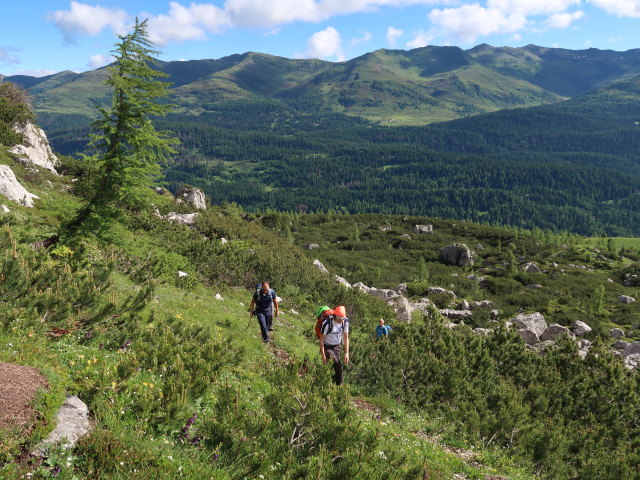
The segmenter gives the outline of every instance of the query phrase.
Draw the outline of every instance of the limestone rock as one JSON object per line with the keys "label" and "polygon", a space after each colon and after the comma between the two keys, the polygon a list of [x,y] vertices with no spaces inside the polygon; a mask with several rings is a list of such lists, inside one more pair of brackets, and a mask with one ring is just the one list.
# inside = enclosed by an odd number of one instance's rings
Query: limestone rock
{"label": "limestone rock", "polygon": [[548,340],[555,341],[559,336],[566,335],[573,336],[568,328],[558,324],[553,324],[548,326],[540,337],[540,340],[544,342]]}
{"label": "limestone rock", "polygon": [[461,309],[464,310],[470,310],[470,306],[469,302],[465,299],[464,299],[461,304]]}
{"label": "limestone rock", "polygon": [[633,342],[628,344],[625,348],[623,352],[623,356],[627,357],[627,356],[640,353],[640,341],[635,341]]}
{"label": "limestone rock", "polygon": [[481,336],[488,336],[492,331],[493,330],[482,328],[476,328],[473,330],[473,334],[474,333]]}
{"label": "limestone rock", "polygon": [[518,335],[524,340],[527,345],[533,345],[538,344],[540,340],[538,335],[532,330],[530,329],[525,328],[517,330]]}
{"label": "limestone rock", "polygon": [[512,321],[515,324],[517,329],[527,329],[532,331],[539,337],[543,334],[547,327],[547,325],[543,315],[538,312],[530,314],[520,314],[513,318]]}
{"label": "limestone rock", "polygon": [[5,205],[3,204],[1,205],[0,206],[0,210],[4,213],[10,213],[10,209]]}
{"label": "limestone rock", "polygon": [[627,346],[629,342],[627,342],[621,339],[617,339],[613,346],[615,346],[613,347],[620,350],[624,350]]}
{"label": "limestone rock", "polygon": [[351,284],[345,279],[342,277],[336,275],[335,278],[336,282],[337,282],[347,288],[350,289],[352,288]]}
{"label": "limestone rock", "polygon": [[433,287],[428,287],[427,291],[427,295],[444,294],[450,295],[452,297],[457,299],[456,294],[452,291],[441,287],[435,286],[431,286]]}
{"label": "limestone rock", "polygon": [[11,168],[7,165],[0,165],[0,193],[6,197],[11,201],[25,206],[26,207],[33,208],[34,204],[33,199],[39,199],[39,197],[30,193],[20,184]]}
{"label": "limestone rock", "polygon": [[539,284],[530,284],[526,286],[527,289],[532,290],[543,288],[543,285]]}
{"label": "limestone rock", "polygon": [[216,293],[215,298],[215,299],[219,301],[223,301],[224,299],[221,295],[220,293]]}
{"label": "limestone rock", "polygon": [[87,405],[76,396],[72,396],[67,398],[63,405],[58,411],[56,417],[57,425],[47,438],[38,445],[32,454],[36,456],[44,456],[48,447],[57,443],[61,443],[64,448],[73,448],[81,437],[88,433],[90,429],[89,416],[89,411]]}
{"label": "limestone rock", "polygon": [[456,243],[442,248],[440,255],[441,260],[453,265],[460,266],[465,266],[472,265],[474,261],[473,254],[467,245],[459,243]]}
{"label": "limestone rock", "polygon": [[427,313],[429,309],[432,305],[431,301],[427,298],[422,298],[417,301],[418,302],[413,302],[413,304],[412,304],[415,309],[419,310],[424,313]]}
{"label": "limestone rock", "polygon": [[470,307],[471,309],[480,308],[490,308],[495,306],[493,302],[489,300],[484,300],[480,301],[474,301],[470,303]]}
{"label": "limestone rock", "polygon": [[421,225],[415,224],[413,232],[417,234],[432,234],[433,232],[433,226],[431,225]]}
{"label": "limestone rock", "polygon": [[206,210],[206,201],[204,192],[198,188],[185,185],[181,185],[178,189],[176,193],[176,198],[198,209]]}
{"label": "limestone rock", "polygon": [[590,326],[585,323],[581,321],[576,321],[573,325],[573,333],[577,336],[583,336],[587,333],[591,331],[592,329]]}
{"label": "limestone rock", "polygon": [[410,240],[412,237],[408,234],[404,233],[406,234],[402,234],[401,237],[405,238]]}
{"label": "limestone rock", "polygon": [[316,258],[313,262],[313,265],[317,268],[323,273],[328,274],[329,272],[323,264],[317,259]]}
{"label": "limestone rock", "polygon": [[369,293],[371,289],[371,288],[366,285],[362,282],[357,282],[352,285],[352,288],[359,290],[365,293]]}
{"label": "limestone rock", "polygon": [[394,290],[388,289],[379,289],[371,286],[368,293],[387,302],[389,302],[395,299],[400,296]]}
{"label": "limestone rock", "polygon": [[439,309],[440,314],[447,318],[451,319],[460,320],[468,319],[472,318],[472,312],[468,310],[441,309]]}
{"label": "limestone rock", "polygon": [[316,249],[319,248],[319,245],[314,243],[309,243],[304,246],[305,249],[310,250]]}
{"label": "limestone rock", "polygon": [[391,230],[391,227],[389,226],[383,226],[379,227],[379,230],[383,232],[386,232]]}
{"label": "limestone rock", "polygon": [[625,367],[629,369],[630,370],[635,370],[638,366],[640,363],[640,353],[636,353],[625,357],[624,360]]}
{"label": "limestone rock", "polygon": [[638,275],[628,273],[624,275],[623,284],[624,286],[628,287],[632,287],[639,286],[640,284],[640,279]]}
{"label": "limestone rock", "polygon": [[618,328],[613,328],[611,329],[610,330],[610,337],[613,338],[620,339],[618,338],[623,338],[625,335],[624,331],[622,329]]}
{"label": "limestone rock", "polygon": [[402,295],[406,296],[408,291],[408,288],[406,283],[401,283],[396,287],[395,291],[400,295]]}
{"label": "limestone rock", "polygon": [[55,167],[58,163],[58,159],[52,151],[45,133],[42,129],[29,122],[25,123],[27,124],[14,126],[14,130],[22,135],[25,143],[11,147],[8,151],[18,156],[24,161],[45,169],[57,174]]}
{"label": "limestone rock", "polygon": [[534,263],[532,262],[528,262],[524,267],[524,271],[527,273],[542,273],[538,266]]}
{"label": "limestone rock", "polygon": [[165,217],[167,220],[189,226],[193,226],[200,213],[180,214],[174,212],[170,212]]}
{"label": "limestone rock", "polygon": [[618,302],[621,303],[626,304],[630,304],[636,301],[637,300],[633,297],[626,295],[620,295],[618,298]]}
{"label": "limestone rock", "polygon": [[410,323],[412,319],[412,314],[415,309],[411,303],[405,296],[400,296],[393,300],[393,306],[396,314],[397,320],[405,322]]}

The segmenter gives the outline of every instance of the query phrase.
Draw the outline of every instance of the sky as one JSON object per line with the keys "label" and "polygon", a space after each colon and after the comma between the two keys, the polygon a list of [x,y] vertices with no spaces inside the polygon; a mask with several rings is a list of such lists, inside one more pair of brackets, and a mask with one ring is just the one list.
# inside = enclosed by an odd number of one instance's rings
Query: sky
{"label": "sky", "polygon": [[221,0],[196,2],[151,0],[103,0],[98,3],[62,0],[2,1],[0,24],[0,74],[42,76],[66,70],[78,72],[96,69],[111,62],[111,51],[120,34],[127,34],[136,18],[148,20],[150,38],[164,61],[220,58],[229,55],[251,51],[291,58],[317,58],[336,62],[348,60],[381,48],[408,50],[429,45],[454,45],[466,49],[482,43],[498,46],[518,47],[531,44],[577,50],[591,48],[623,51],[640,47],[640,0],[272,0]]}

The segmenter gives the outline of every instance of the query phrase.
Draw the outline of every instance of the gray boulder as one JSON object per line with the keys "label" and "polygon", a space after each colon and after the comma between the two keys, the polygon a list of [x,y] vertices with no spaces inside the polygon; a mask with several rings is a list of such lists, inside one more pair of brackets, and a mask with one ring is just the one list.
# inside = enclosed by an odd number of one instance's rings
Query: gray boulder
{"label": "gray boulder", "polygon": [[6,205],[2,204],[1,206],[0,204],[0,209],[2,212],[3,213],[10,213],[10,210]]}
{"label": "gray boulder", "polygon": [[552,340],[543,340],[545,341],[541,341],[533,346],[536,351],[542,353],[540,352],[544,352],[547,349],[555,345],[554,341]]}
{"label": "gray boulder", "polygon": [[471,309],[480,308],[490,308],[495,306],[493,302],[489,300],[484,300],[480,301],[474,301],[470,303],[470,307]]}
{"label": "gray boulder", "polygon": [[515,325],[518,330],[523,329],[531,330],[534,333],[539,337],[546,331],[547,325],[543,315],[538,312],[528,314],[520,314],[515,317],[511,320]]}
{"label": "gray boulder", "polygon": [[17,179],[12,169],[7,165],[0,165],[0,194],[4,195],[9,200],[29,208],[33,208],[34,204],[32,200],[40,198],[38,196],[28,192]]}
{"label": "gray boulder", "polygon": [[474,333],[481,336],[488,336],[491,332],[492,334],[492,330],[483,328],[477,328],[473,329],[473,333]]}
{"label": "gray boulder", "polygon": [[304,246],[305,249],[310,250],[316,249],[320,247],[318,244],[313,243],[309,243]]}
{"label": "gray boulder", "polygon": [[337,282],[347,288],[350,289],[352,288],[351,284],[345,279],[342,277],[336,275],[335,278],[336,282]]}
{"label": "gray boulder", "polygon": [[472,265],[474,261],[473,254],[467,245],[460,243],[449,245],[441,249],[440,256],[441,260],[447,263],[458,266],[465,266]]}
{"label": "gray boulder", "polygon": [[629,287],[634,287],[640,285],[640,280],[638,275],[628,273],[624,275],[623,284],[624,286]]}
{"label": "gray boulder", "polygon": [[47,438],[40,443],[32,453],[35,456],[44,457],[47,453],[48,447],[60,443],[64,448],[69,449],[74,447],[79,439],[88,433],[90,429],[89,412],[87,405],[82,402],[77,396],[72,396],[67,398],[63,405],[58,411],[56,415],[56,419],[57,425]]}
{"label": "gray boulder", "polygon": [[323,273],[328,274],[329,272],[323,264],[317,259],[316,258],[313,262],[313,265],[317,268]]}
{"label": "gray boulder", "polygon": [[539,284],[530,284],[526,286],[527,289],[532,290],[543,288],[543,285]]}
{"label": "gray boulder", "polygon": [[413,232],[417,234],[432,234],[433,232],[433,226],[431,225],[421,225],[415,224]]}
{"label": "gray boulder", "polygon": [[636,301],[637,300],[633,297],[626,295],[620,295],[618,298],[618,302],[621,303],[626,304],[630,304]]}
{"label": "gray boulder", "polygon": [[15,125],[14,130],[22,135],[24,139],[24,144],[16,145],[9,149],[9,152],[18,156],[20,160],[26,163],[35,165],[51,172],[56,173],[55,167],[58,163],[58,159],[51,148],[45,133],[42,129],[29,122],[23,125]]}
{"label": "gray boulder", "polygon": [[390,226],[382,226],[378,228],[380,231],[385,232],[392,230]]}
{"label": "gray boulder", "polygon": [[401,283],[396,287],[395,291],[400,295],[404,295],[406,296],[408,291],[407,284],[405,283]]}
{"label": "gray boulder", "polygon": [[395,298],[392,304],[395,311],[396,317],[399,321],[410,323],[412,320],[412,314],[415,309],[413,305],[405,296],[400,296]]}
{"label": "gray boulder", "polygon": [[524,267],[524,271],[527,273],[542,273],[542,272],[538,266],[534,263],[532,262],[528,262]]}
{"label": "gray boulder", "polygon": [[184,202],[198,209],[206,210],[206,201],[204,192],[200,189],[195,187],[185,185],[181,185],[178,189],[176,193],[176,199],[180,201]]}
{"label": "gray boulder", "polygon": [[636,353],[625,357],[624,360],[625,367],[629,369],[629,370],[633,370],[637,369],[637,368],[640,363],[640,353]]}
{"label": "gray boulder", "polygon": [[625,335],[624,331],[622,329],[618,328],[613,328],[611,329],[610,330],[610,337],[613,338],[620,339],[618,338],[623,338]]}
{"label": "gray boulder", "polygon": [[371,295],[381,299],[387,302],[389,302],[395,299],[400,296],[394,290],[388,289],[379,289],[371,286],[368,293]]}
{"label": "gray boulder", "polygon": [[165,218],[170,221],[173,222],[189,226],[195,225],[195,222],[199,215],[199,213],[180,214],[173,212],[169,212]]}
{"label": "gray boulder", "polygon": [[540,337],[540,340],[544,342],[548,340],[554,341],[560,336],[564,335],[573,336],[568,328],[558,324],[553,324],[548,326]]}
{"label": "gray boulder", "polygon": [[527,345],[533,345],[538,344],[540,340],[538,335],[531,329],[524,328],[517,330],[517,334],[524,340]]}
{"label": "gray boulder", "polygon": [[427,291],[427,295],[444,294],[450,295],[452,297],[457,299],[456,294],[452,291],[441,287],[435,286],[431,286],[433,287],[428,287]]}
{"label": "gray boulder", "polygon": [[615,346],[613,347],[620,350],[624,350],[626,348],[629,343],[624,340],[620,339],[617,339],[613,346]]}
{"label": "gray boulder", "polygon": [[583,336],[587,333],[591,331],[592,329],[590,326],[585,323],[581,321],[576,321],[573,325],[573,333],[577,336]]}
{"label": "gray boulder", "polygon": [[627,356],[635,354],[640,354],[640,341],[635,341],[633,342],[628,344],[625,348],[623,352],[623,356],[627,357]]}
{"label": "gray boulder", "polygon": [[457,320],[472,319],[472,312],[468,310],[441,309],[439,311],[441,315],[447,318]]}

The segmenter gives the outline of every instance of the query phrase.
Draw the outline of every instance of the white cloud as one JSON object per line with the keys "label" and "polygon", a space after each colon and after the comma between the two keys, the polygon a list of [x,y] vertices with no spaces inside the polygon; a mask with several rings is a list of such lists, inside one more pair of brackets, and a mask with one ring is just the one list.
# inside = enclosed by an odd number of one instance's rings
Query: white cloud
{"label": "white cloud", "polygon": [[207,33],[220,33],[230,25],[228,16],[225,11],[211,4],[198,4],[192,3],[187,8],[176,2],[171,2],[168,14],[152,17],[149,21],[149,37],[152,42],[161,46],[165,45],[171,42],[182,42],[188,40],[205,40]]}
{"label": "white cloud", "polygon": [[[345,15],[353,13],[373,11],[380,7],[401,7],[413,5],[432,5],[443,2],[436,0],[227,0],[225,4],[225,10],[229,15],[235,25],[243,27],[269,27],[298,21],[311,22],[319,22],[338,15]],[[449,0],[444,0],[446,4]]]}
{"label": "white cloud", "polygon": [[397,43],[398,38],[402,36],[404,34],[403,30],[395,28],[390,26],[391,27],[388,27],[386,36],[387,42],[390,46],[395,47]]}
{"label": "white cloud", "polygon": [[64,37],[66,42],[73,43],[77,34],[94,36],[100,33],[104,28],[109,28],[116,33],[121,34],[126,32],[129,15],[123,10],[119,8],[106,8],[99,6],[93,6],[73,1],[70,3],[70,10],[59,10],[50,14],[49,17],[54,23],[55,27],[60,30]]}
{"label": "white cloud", "polygon": [[55,73],[57,73],[56,72],[52,70],[42,69],[36,69],[34,70],[19,70],[12,73],[9,75],[22,75],[36,77],[41,77],[51,75]]}
{"label": "white cloud", "polygon": [[18,49],[13,47],[0,47],[0,63],[8,65],[20,63],[20,59],[13,53],[18,51]]}
{"label": "white cloud", "polygon": [[111,55],[96,54],[91,56],[90,60],[87,64],[88,67],[92,69],[97,69],[104,66],[109,64],[115,61],[115,57]]}
{"label": "white cloud", "polygon": [[533,15],[545,15],[563,12],[575,5],[580,5],[582,0],[487,0],[487,9],[496,9],[501,11],[506,15],[518,14],[526,16]]}
{"label": "white cloud", "polygon": [[551,28],[556,28],[561,29],[569,27],[573,22],[580,19],[584,17],[584,12],[579,10],[572,13],[559,13],[551,15],[547,20],[547,25]]}
{"label": "white cloud", "polygon": [[334,27],[327,27],[326,29],[313,34],[307,42],[307,50],[303,57],[310,58],[328,59],[334,57],[339,61],[345,61],[345,55],[342,46],[342,40],[339,32]]}
{"label": "white cloud", "polygon": [[431,32],[419,31],[414,33],[413,39],[406,44],[407,47],[411,49],[424,47],[431,43],[436,36]]}
{"label": "white cloud", "polygon": [[355,38],[351,40],[350,45],[352,47],[370,42],[372,38],[372,36],[371,32],[365,31],[362,36],[362,37]]}
{"label": "white cloud", "polygon": [[[440,35],[451,35],[460,41],[469,43],[475,41],[477,37],[496,33],[500,34],[513,33],[524,27],[528,19],[520,13],[509,13],[497,8],[486,8],[476,4],[470,4],[459,7],[441,10],[437,9],[432,10],[428,17],[435,27]],[[512,0],[502,0],[507,2]]]}
{"label": "white cloud", "polygon": [[590,3],[610,14],[616,15],[622,17],[640,18],[640,0],[590,0]]}

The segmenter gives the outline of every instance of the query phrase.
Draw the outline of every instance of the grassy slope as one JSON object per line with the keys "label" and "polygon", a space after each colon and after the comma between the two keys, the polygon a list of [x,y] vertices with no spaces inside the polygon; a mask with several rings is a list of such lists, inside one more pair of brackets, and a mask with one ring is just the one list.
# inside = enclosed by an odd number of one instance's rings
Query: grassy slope
{"label": "grassy slope", "polygon": [[[251,291],[235,288],[211,288],[192,280],[185,289],[166,279],[158,288],[145,313],[136,317],[135,323],[104,323],[89,330],[82,329],[53,339],[45,333],[50,327],[24,312],[24,318],[4,315],[0,338],[0,361],[39,366],[52,384],[52,395],[38,401],[36,407],[50,419],[46,426],[26,437],[4,431],[0,461],[2,478],[20,478],[27,471],[32,471],[35,478],[48,478],[57,465],[63,467],[57,478],[168,478],[219,479],[244,478],[249,471],[256,475],[270,472],[267,466],[247,471],[246,459],[225,454],[225,446],[196,448],[181,439],[180,427],[193,412],[199,415],[195,428],[213,419],[217,397],[230,385],[249,408],[264,412],[266,398],[275,393],[285,397],[294,392],[280,391],[270,378],[286,366],[285,357],[317,359],[316,347],[311,337],[311,309],[301,293],[284,299],[282,317],[276,322],[275,347],[265,350],[253,320],[248,331],[246,306]],[[361,429],[377,432],[379,451],[372,452],[379,461],[386,455],[405,454],[409,463],[426,468],[432,478],[452,478],[456,473],[472,479],[498,473],[514,479],[531,478],[513,466],[499,451],[478,448],[476,455],[459,448],[466,446],[447,436],[447,427],[428,417],[405,411],[388,398],[368,398],[351,407]],[[62,191],[69,179],[30,174],[0,153],[0,161],[11,165],[30,190],[44,198],[34,210],[12,206],[12,213],[0,218],[7,232],[17,239],[21,257],[29,257],[27,243],[51,234],[59,222],[78,206],[78,200]],[[4,463],[19,451],[28,448],[50,428],[53,409],[60,402],[62,391],[78,395],[89,403],[95,422],[95,430],[71,453],[52,451],[44,464]],[[189,380],[178,367],[180,352],[193,351],[205,356],[209,348],[243,352],[236,362],[217,370],[201,396],[189,398],[179,383],[172,383],[176,377]],[[121,241],[132,254],[113,252],[107,253],[122,265],[112,278],[113,286],[104,294],[113,302],[121,302],[138,285],[123,272],[125,262],[144,244],[159,252],[158,240],[138,232],[123,231]],[[202,327],[207,332],[204,353],[199,349],[196,331]],[[453,443],[455,448],[443,447],[438,444],[437,437]],[[153,408],[169,397],[173,401],[158,410]],[[95,260],[103,254],[91,246]],[[155,314],[155,320],[144,321],[149,313]],[[161,362],[149,360],[171,354]],[[300,310],[300,316],[290,312],[293,306]],[[64,260],[58,257],[50,260],[53,265]],[[173,417],[161,420],[171,409]],[[213,299],[218,292],[225,300]],[[192,360],[185,355],[183,363]]]}

